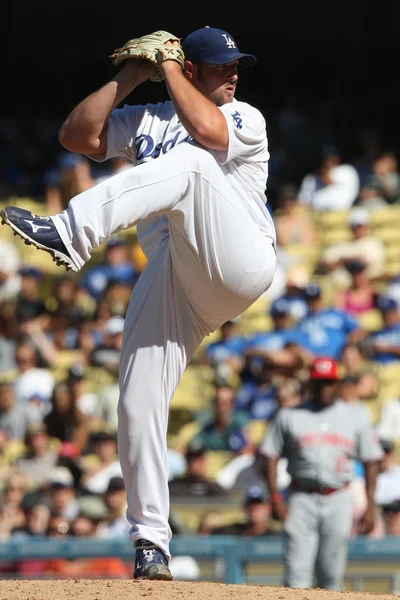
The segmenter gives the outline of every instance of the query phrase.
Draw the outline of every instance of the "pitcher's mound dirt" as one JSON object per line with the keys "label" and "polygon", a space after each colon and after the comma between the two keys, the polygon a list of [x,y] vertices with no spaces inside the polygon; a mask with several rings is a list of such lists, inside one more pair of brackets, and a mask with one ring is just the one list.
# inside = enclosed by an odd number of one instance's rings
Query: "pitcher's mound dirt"
{"label": "pitcher's mound dirt", "polygon": [[133,600],[139,598],[150,600],[206,600],[210,599],[221,600],[360,600],[393,600],[399,596],[372,593],[340,592],[322,590],[298,589],[289,589],[281,587],[236,585],[230,585],[219,583],[197,582],[163,582],[116,580],[70,580],[47,581],[33,580],[28,581],[4,580],[0,581],[0,600]]}

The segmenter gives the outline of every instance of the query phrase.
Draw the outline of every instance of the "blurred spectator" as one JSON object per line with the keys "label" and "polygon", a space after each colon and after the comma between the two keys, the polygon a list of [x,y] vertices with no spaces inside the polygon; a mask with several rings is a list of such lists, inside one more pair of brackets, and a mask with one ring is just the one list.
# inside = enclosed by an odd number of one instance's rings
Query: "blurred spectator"
{"label": "blurred spectator", "polygon": [[184,455],[181,451],[175,449],[168,446],[167,449],[168,471],[168,481],[181,476],[185,474],[187,467],[186,459]]}
{"label": "blurred spectator", "polygon": [[360,398],[366,400],[375,398],[378,393],[378,381],[376,375],[371,369],[366,355],[362,348],[362,344],[352,343],[346,343],[342,350],[340,358],[340,363],[343,370],[344,377],[349,376],[355,376],[358,380],[358,393]]}
{"label": "blurred spectator", "polygon": [[361,186],[355,206],[359,206],[369,211],[379,210],[388,206],[388,203],[383,195],[383,187],[378,177],[369,175]]}
{"label": "blurred spectator", "polygon": [[380,471],[377,477],[375,496],[375,502],[379,507],[390,505],[395,502],[400,500],[400,466],[398,463],[395,450],[395,446],[392,440],[383,438],[380,441],[384,454],[384,455],[380,464]]}
{"label": "blurred spectator", "polygon": [[272,535],[277,534],[271,528],[271,504],[265,488],[255,485],[249,487],[245,495],[243,508],[246,514],[246,520],[215,528],[210,533],[216,535],[233,535],[254,537],[261,536]]}
{"label": "blurred spectator", "polygon": [[169,481],[169,491],[171,497],[185,496],[196,497],[224,497],[226,494],[225,489],[215,482],[210,480],[205,474],[207,457],[207,448],[203,442],[198,439],[194,439],[188,446],[185,455],[187,467],[186,473]]}
{"label": "blurred spectator", "polygon": [[218,451],[230,451],[236,453],[242,453],[248,448],[249,442],[247,427],[250,421],[245,412],[235,411],[235,394],[233,389],[228,386],[216,387],[215,395],[212,402],[213,414],[209,420],[195,436],[194,440],[203,442],[207,450]]}
{"label": "blurred spectator", "polygon": [[316,240],[316,233],[313,220],[308,207],[299,203],[297,196],[297,189],[295,185],[287,184],[282,187],[278,201],[278,209],[274,214],[277,237],[277,244],[284,249],[288,245],[306,245],[313,244]]}
{"label": "blurred spectator", "polygon": [[245,357],[250,363],[249,368],[253,374],[257,374],[262,368],[265,361],[271,358],[271,353],[282,350],[287,343],[292,326],[292,320],[290,314],[290,304],[286,298],[282,297],[273,302],[270,311],[270,315],[272,322],[272,329],[265,331],[258,331],[249,336],[242,352]]}
{"label": "blurred spectator", "polygon": [[80,412],[88,417],[88,426],[90,427],[92,420],[94,420],[96,415],[98,398],[96,394],[87,390],[87,371],[82,363],[75,363],[68,369],[68,373],[66,383],[72,395],[73,404],[78,408]]}
{"label": "blurred spectator", "polygon": [[368,354],[369,359],[381,364],[386,364],[400,360],[400,326],[399,311],[397,303],[392,299],[383,294],[377,298],[376,305],[382,316],[383,326],[380,330],[372,332],[363,342],[363,346]]}
{"label": "blurred spectator", "polygon": [[125,316],[129,304],[133,289],[133,286],[127,282],[113,278],[108,281],[107,286],[102,295],[102,299],[109,304],[113,315],[118,316]]}
{"label": "blurred spectator", "polygon": [[100,299],[106,289],[109,282],[113,280],[124,283],[133,288],[137,279],[137,273],[133,263],[129,255],[129,248],[125,240],[115,237],[111,237],[107,243],[104,250],[104,258],[102,264],[91,266],[85,271],[81,281],[82,290],[86,290],[89,295],[96,300]]}
{"label": "blurred spectator", "polygon": [[276,393],[277,389],[274,379],[275,373],[275,365],[267,359],[264,359],[261,367],[251,380],[246,381],[239,388],[236,393],[236,410],[244,412],[250,419],[260,419],[268,421],[272,418],[276,411],[278,405]]}
{"label": "blurred spectator", "polygon": [[379,421],[376,425],[376,431],[378,436],[390,442],[398,443],[400,440],[400,397],[396,397],[391,399],[386,400],[381,408]]}
{"label": "blurred spectator", "polygon": [[334,211],[347,210],[352,206],[358,195],[360,182],[357,171],[352,165],[343,163],[341,157],[339,150],[333,146],[325,146],[322,150],[318,166],[314,173],[308,174],[302,179],[298,195],[299,201],[316,211]]}
{"label": "blurred spectator", "polygon": [[124,317],[120,316],[113,316],[107,320],[105,327],[103,340],[93,351],[90,358],[91,365],[104,368],[112,375],[117,377],[119,372],[119,365],[123,331],[124,323]]}
{"label": "blurred spectator", "polygon": [[40,270],[30,266],[24,266],[19,269],[20,281],[20,289],[15,300],[15,317],[18,323],[32,320],[46,313],[46,308],[41,296],[41,286],[43,278],[43,274]]}
{"label": "blurred spectator", "polygon": [[14,468],[7,476],[3,482],[2,496],[0,504],[0,540],[4,541],[8,539],[14,529],[18,529],[26,525],[26,516],[22,504],[23,499],[28,489],[28,480],[26,476]]}
{"label": "blurred spectator", "polygon": [[44,504],[36,504],[25,508],[25,514],[26,518],[25,525],[13,529],[12,533],[12,537],[37,536],[45,536],[47,532],[50,515],[50,509]]}
{"label": "blurred spectator", "polygon": [[51,298],[51,308],[52,312],[57,312],[64,315],[68,319],[68,324],[73,328],[78,328],[86,316],[86,309],[84,300],[81,296],[79,280],[73,276],[67,274],[65,275],[61,275],[54,279],[54,287],[53,294]]}
{"label": "blurred spectator", "polygon": [[46,208],[49,214],[58,214],[67,207],[69,200],[80,193],[89,189],[95,185],[95,181],[92,175],[90,163],[87,157],[82,155],[66,152],[61,152],[56,158],[54,166],[46,171],[44,175],[44,187]]}
{"label": "blurred spectator", "polygon": [[12,299],[16,297],[20,291],[21,287],[21,276],[19,272],[21,261],[20,255],[16,247],[12,244],[3,239],[0,239],[0,255],[2,259],[0,267],[0,301],[4,301],[6,299]]}
{"label": "blurred spectator", "polygon": [[334,301],[336,308],[342,309],[351,315],[356,316],[371,310],[375,307],[376,292],[368,274],[367,265],[364,260],[356,259],[352,259],[346,263],[345,267],[350,275],[351,281],[350,285],[346,289],[338,291]]}
{"label": "blurred spectator", "polygon": [[55,381],[53,376],[49,369],[43,367],[39,367],[39,356],[36,348],[31,341],[23,339],[17,343],[15,358],[18,370],[13,383],[15,394],[17,404],[26,406],[31,403],[45,413],[49,406],[50,401]]}
{"label": "blurred spectator", "polygon": [[15,465],[20,472],[24,473],[29,480],[29,486],[31,490],[36,490],[44,486],[47,480],[49,472],[57,465],[59,458],[58,451],[52,444],[46,426],[43,422],[40,422],[29,425],[26,432],[25,441],[26,450],[24,454],[16,460]]}
{"label": "blurred spectator", "polygon": [[17,369],[17,364],[15,359],[16,351],[16,331],[14,336],[10,330],[12,329],[14,324],[7,319],[7,314],[10,309],[13,313],[14,307],[6,301],[0,303],[0,377],[7,373],[11,373]]}
{"label": "blurred spectator", "polygon": [[13,386],[11,382],[0,382],[0,428],[8,432],[11,439],[23,440],[29,424],[41,420],[41,414],[33,405],[17,404]]}
{"label": "blurred spectator", "polygon": [[382,188],[382,193],[386,201],[391,204],[399,202],[400,198],[400,176],[397,158],[393,152],[389,151],[383,151],[372,163],[373,174],[378,178]]}
{"label": "blurred spectator", "polygon": [[42,502],[48,506],[52,516],[55,515],[61,517],[67,521],[72,521],[79,513],[80,508],[74,485],[74,479],[72,474],[68,468],[61,466],[56,466],[49,471],[46,483],[43,489]]}
{"label": "blurred spectator", "polygon": [[371,229],[369,212],[364,207],[355,207],[349,212],[348,223],[351,230],[352,238],[348,241],[335,243],[327,247],[322,254],[320,266],[323,272],[334,278],[332,280],[342,287],[348,287],[351,282],[349,274],[345,269],[347,262],[354,259],[358,259],[366,262],[367,266],[367,275],[371,281],[378,279],[385,275],[385,260],[386,256],[384,243],[381,239],[372,233]]}
{"label": "blurred spectator", "polygon": [[[243,491],[252,486],[259,486],[266,490],[265,479],[263,471],[264,465],[264,458],[260,451],[260,444],[253,452],[249,452],[236,456],[225,465],[216,473],[215,479],[225,490],[239,491]],[[277,484],[279,492],[285,494],[291,482],[291,477],[287,471],[287,458],[282,458],[278,461],[277,470]]]}
{"label": "blurred spectator", "polygon": [[391,503],[382,506],[383,516],[384,521],[385,533],[388,536],[400,536],[400,498]]}
{"label": "blurred spectator", "polygon": [[106,429],[110,431],[116,432],[118,424],[118,414],[117,410],[120,390],[119,389],[119,384],[118,379],[108,384],[102,386],[98,393],[96,404],[94,408],[93,418],[101,422]]}
{"label": "blurred spectator", "polygon": [[92,434],[91,439],[94,445],[94,452],[82,458],[81,465],[83,472],[81,480],[81,486],[84,491],[94,494],[103,494],[106,490],[112,477],[122,476],[121,466],[118,458],[117,449],[117,439],[115,433],[106,431],[99,431]]}
{"label": "blurred spectator", "polygon": [[237,323],[234,321],[227,321],[219,328],[219,340],[209,343],[204,350],[203,361],[212,366],[219,373],[229,379],[230,375],[238,373],[241,369],[243,364],[243,352],[246,342],[245,337],[237,333]]}
{"label": "blurred spectator", "polygon": [[311,353],[314,357],[325,356],[338,359],[345,344],[350,341],[356,341],[362,337],[363,333],[357,320],[346,312],[333,306],[325,307],[323,301],[321,288],[316,283],[310,283],[306,288],[304,292],[308,308],[308,312],[306,316],[298,322],[290,336],[294,342],[299,344]]}
{"label": "blurred spectator", "polygon": [[46,425],[49,436],[56,438],[62,442],[69,442],[73,444],[80,453],[86,448],[89,437],[89,422],[87,416],[81,412],[74,402],[73,396],[69,387],[64,382],[60,381],[55,384],[51,397],[51,409],[44,418],[44,424]]}
{"label": "blurred spectator", "polygon": [[99,537],[112,539],[119,538],[126,539],[131,528],[126,516],[127,504],[124,480],[121,476],[115,476],[110,478],[107,488],[104,493],[103,498],[108,511],[106,516],[99,525],[98,530]]}
{"label": "blurred spectator", "polygon": [[309,282],[309,278],[305,270],[298,266],[288,270],[285,290],[283,294],[272,302],[271,307],[271,315],[277,303],[283,300],[287,303],[289,314],[292,320],[296,322],[306,315],[307,311],[307,304],[304,295],[304,290]]}

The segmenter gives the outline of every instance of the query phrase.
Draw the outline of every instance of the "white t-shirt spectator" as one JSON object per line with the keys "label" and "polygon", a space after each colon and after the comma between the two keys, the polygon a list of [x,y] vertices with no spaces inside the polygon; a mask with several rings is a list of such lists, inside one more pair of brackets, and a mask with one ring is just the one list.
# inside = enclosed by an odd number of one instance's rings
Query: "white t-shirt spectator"
{"label": "white t-shirt spectator", "polygon": [[309,205],[313,210],[320,211],[342,211],[349,210],[355,201],[358,195],[360,184],[358,172],[352,165],[344,164],[332,168],[329,173],[334,183],[318,188],[318,180],[316,176],[312,174],[306,175],[302,181],[299,189],[298,198],[301,203]]}
{"label": "white t-shirt spectator", "polygon": [[45,413],[50,405],[50,401],[55,382],[53,376],[49,370],[44,368],[32,368],[17,376],[14,382],[14,390],[16,399],[16,403],[22,405],[31,402],[37,403],[35,402],[43,403],[43,409]]}
{"label": "white t-shirt spectator", "polygon": [[379,438],[392,441],[400,440],[400,399],[395,398],[391,400],[386,401],[382,408],[379,421],[376,426],[376,431]]}

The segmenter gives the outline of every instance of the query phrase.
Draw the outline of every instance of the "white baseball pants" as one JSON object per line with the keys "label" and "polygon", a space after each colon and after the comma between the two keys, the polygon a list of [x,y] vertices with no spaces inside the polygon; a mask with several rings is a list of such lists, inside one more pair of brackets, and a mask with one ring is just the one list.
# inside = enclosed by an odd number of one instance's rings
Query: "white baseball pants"
{"label": "white baseball pants", "polygon": [[97,248],[115,232],[129,228],[151,216],[167,215],[169,235],[160,237],[152,249],[149,260],[134,289],[126,315],[120,366],[120,397],[118,411],[118,451],[127,491],[128,505],[127,516],[132,526],[130,537],[133,542],[141,538],[152,541],[170,558],[169,543],[170,539],[167,448],[166,441],[169,405],[184,370],[204,337],[248,308],[271,284],[276,270],[276,257],[272,239],[262,234],[226,178],[212,154],[195,144],[185,143],[152,161],[124,171],[73,198],[65,211],[52,218],[61,237],[79,268],[89,259],[93,248]]}
{"label": "white baseball pants", "polygon": [[342,590],[343,580],[347,560],[348,548],[352,525],[353,505],[349,489],[345,489],[326,496],[315,493],[308,493],[295,490],[290,496],[288,503],[289,516],[284,525],[284,587],[299,588],[313,588],[314,579],[317,587],[330,590]]}

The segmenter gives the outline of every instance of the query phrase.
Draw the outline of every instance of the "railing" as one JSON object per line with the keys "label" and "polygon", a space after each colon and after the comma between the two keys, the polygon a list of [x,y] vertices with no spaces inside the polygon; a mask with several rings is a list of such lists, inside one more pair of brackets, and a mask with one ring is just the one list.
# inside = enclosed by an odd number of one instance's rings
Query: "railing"
{"label": "railing", "polygon": [[[282,538],[278,536],[248,539],[231,536],[213,536],[208,537],[175,535],[171,542],[171,552],[173,556],[188,555],[200,560],[222,560],[224,565],[223,582],[228,583],[246,583],[245,569],[246,563],[253,562],[281,562],[283,558]],[[54,539],[38,537],[16,539],[0,543],[0,561],[12,561],[26,559],[66,558],[67,559],[110,556],[128,560],[133,560],[132,542],[124,540],[107,540],[92,538],[77,538]],[[400,567],[400,537],[388,537],[376,540],[360,537],[351,540],[349,546],[349,561],[366,561],[386,563],[396,563]],[[395,565],[392,564],[387,577],[395,577]]]}

